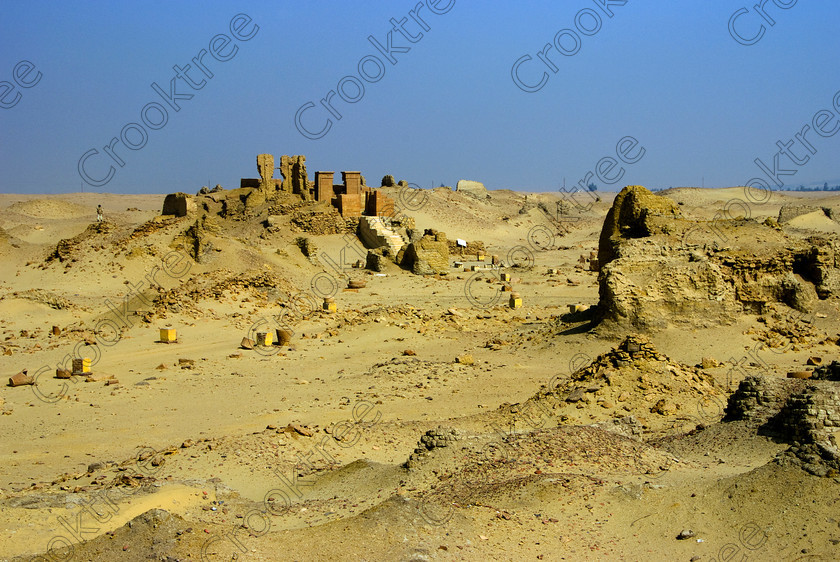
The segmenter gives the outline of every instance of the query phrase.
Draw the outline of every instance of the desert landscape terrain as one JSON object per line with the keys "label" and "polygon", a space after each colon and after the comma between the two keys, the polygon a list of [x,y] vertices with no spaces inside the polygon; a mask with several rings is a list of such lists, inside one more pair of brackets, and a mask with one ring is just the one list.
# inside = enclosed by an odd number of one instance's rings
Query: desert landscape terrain
{"label": "desert landscape terrain", "polygon": [[388,176],[381,181],[348,171],[342,179],[307,173],[302,157],[259,155],[256,180],[243,179],[240,188],[193,188],[189,194],[0,195],[0,366],[0,560],[686,560],[838,560],[840,552],[840,338],[840,194],[686,188],[655,192],[631,185],[616,193],[487,191],[478,181],[422,190]]}

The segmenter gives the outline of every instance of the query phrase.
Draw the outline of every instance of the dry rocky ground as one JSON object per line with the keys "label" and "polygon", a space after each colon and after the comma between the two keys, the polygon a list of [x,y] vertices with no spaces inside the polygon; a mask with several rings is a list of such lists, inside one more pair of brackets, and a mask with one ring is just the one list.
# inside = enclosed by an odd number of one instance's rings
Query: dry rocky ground
{"label": "dry rocky ground", "polygon": [[[60,196],[0,195],[0,373],[5,379],[25,370],[36,384],[0,388],[0,560],[743,560],[835,560],[840,558],[840,469],[835,433],[840,423],[840,269],[836,195],[774,193],[742,220],[717,220],[729,199],[743,197],[743,190],[674,189],[658,195],[634,187],[577,210],[566,202],[558,222],[558,195],[492,191],[487,199],[438,188],[407,212],[417,228],[445,233],[447,242],[428,237],[417,248],[459,247],[448,242],[460,238],[504,262],[501,270],[466,271],[479,263],[473,255],[450,255],[446,274],[416,275],[378,254],[378,272],[350,266],[368,259],[354,234],[355,223],[322,206],[282,200],[233,205],[210,193],[186,216],[160,216],[164,196],[75,194]],[[83,357],[91,358],[91,375],[56,379],[56,371]],[[289,345],[259,347],[257,333],[288,330]],[[322,311],[322,293],[333,282],[336,313]],[[161,328],[177,329],[177,343],[159,343]],[[99,203],[105,208],[105,223],[92,223]],[[521,308],[508,307],[509,293],[519,293]]]}

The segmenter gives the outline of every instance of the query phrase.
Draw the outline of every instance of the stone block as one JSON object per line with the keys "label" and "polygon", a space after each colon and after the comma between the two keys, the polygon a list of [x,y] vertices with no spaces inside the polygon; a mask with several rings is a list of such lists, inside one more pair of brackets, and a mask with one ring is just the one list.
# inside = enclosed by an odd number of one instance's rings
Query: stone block
{"label": "stone block", "polygon": [[91,368],[91,360],[88,358],[73,358],[72,363],[72,369],[73,375],[86,375],[91,373],[90,366]]}
{"label": "stone block", "polygon": [[160,337],[159,341],[165,343],[172,343],[176,342],[177,338],[176,329],[172,328],[165,328],[160,330]]}

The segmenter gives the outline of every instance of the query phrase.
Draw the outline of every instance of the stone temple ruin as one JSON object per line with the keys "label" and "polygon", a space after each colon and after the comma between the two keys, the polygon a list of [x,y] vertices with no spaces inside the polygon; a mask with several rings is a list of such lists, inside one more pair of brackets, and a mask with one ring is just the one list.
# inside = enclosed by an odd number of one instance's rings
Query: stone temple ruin
{"label": "stone temple ruin", "polygon": [[[313,182],[308,179],[304,155],[282,156],[278,167],[272,154],[258,154],[256,160],[259,178],[242,178],[238,189],[226,190],[217,185],[214,189],[202,188],[195,197],[185,193],[173,193],[166,196],[161,214],[176,217],[195,216],[196,223],[178,238],[178,244],[199,262],[212,258],[213,245],[210,238],[216,227],[210,217],[214,215],[229,220],[261,220],[268,230],[275,226],[280,215],[290,215],[293,228],[315,234],[355,233],[369,251],[365,266],[380,272],[389,261],[420,275],[448,273],[449,249],[445,234],[436,231],[418,232],[412,218],[397,212],[394,199],[380,189],[368,187],[360,171],[341,171],[342,184],[334,183],[334,171],[317,171]],[[384,176],[382,186],[394,184],[392,176]],[[275,170],[279,170],[279,177],[275,178]]]}
{"label": "stone temple ruin", "polygon": [[[326,201],[336,208],[343,217],[376,216],[389,216],[394,214],[394,200],[378,190],[366,186],[360,171],[342,171],[342,184],[334,184],[334,171],[315,171],[315,182],[309,182],[305,163],[306,159],[304,155],[282,156],[279,167],[274,166],[275,160],[272,154],[259,154],[257,158],[257,168],[261,178],[242,178],[239,187],[258,189],[269,196],[276,192],[297,195],[303,200],[319,202]],[[279,170],[282,179],[273,178],[274,170]]]}

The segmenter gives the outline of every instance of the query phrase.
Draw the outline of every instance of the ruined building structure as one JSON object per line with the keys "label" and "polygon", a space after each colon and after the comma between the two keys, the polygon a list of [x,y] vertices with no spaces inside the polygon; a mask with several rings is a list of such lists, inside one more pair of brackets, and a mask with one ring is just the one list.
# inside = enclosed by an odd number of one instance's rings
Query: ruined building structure
{"label": "ruined building structure", "polygon": [[[337,209],[343,217],[376,216],[390,216],[394,214],[394,200],[379,190],[366,186],[360,171],[341,171],[342,184],[334,184],[334,171],[316,171],[314,184],[308,180],[305,162],[306,158],[302,155],[282,156],[279,167],[275,167],[274,157],[270,154],[261,154],[257,156],[258,178],[242,178],[239,187],[258,189],[268,196],[278,192],[296,195],[307,201],[327,202]],[[280,170],[281,178],[275,179],[273,175],[276,169]]]}

